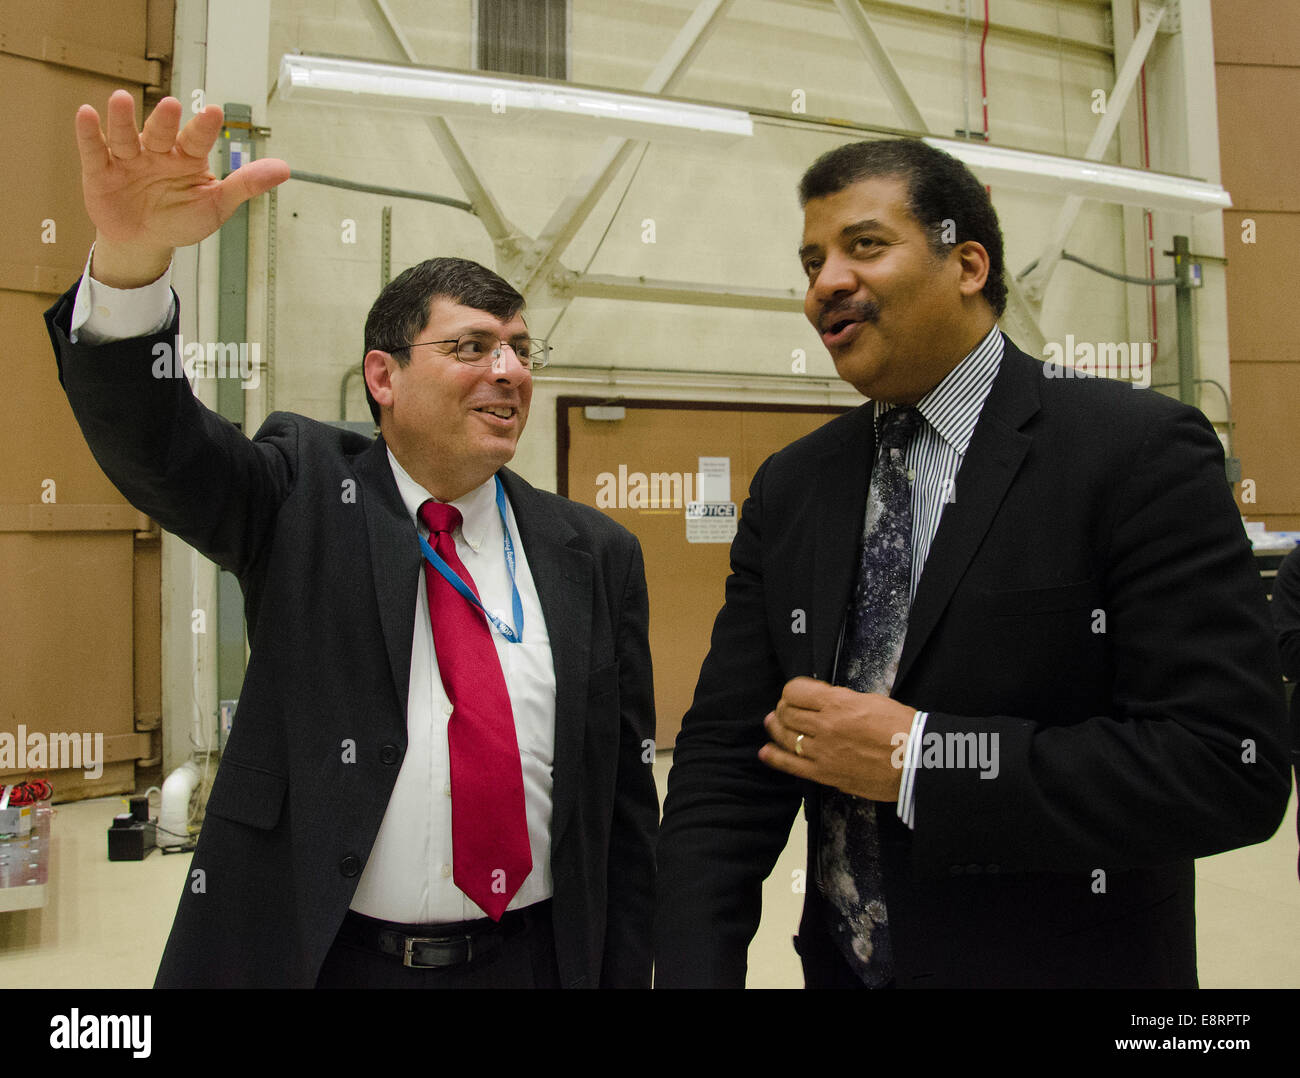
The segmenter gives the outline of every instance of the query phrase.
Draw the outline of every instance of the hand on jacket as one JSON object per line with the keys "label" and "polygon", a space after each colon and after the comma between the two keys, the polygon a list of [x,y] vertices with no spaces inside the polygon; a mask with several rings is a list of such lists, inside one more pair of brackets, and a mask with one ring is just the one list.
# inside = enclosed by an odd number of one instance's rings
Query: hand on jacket
{"label": "hand on jacket", "polygon": [[881,694],[865,694],[802,676],[787,683],[775,710],[765,717],[765,726],[772,741],[761,749],[758,756],[767,765],[797,777],[840,789],[846,793],[871,800],[896,801],[899,795],[902,749],[916,713],[914,709]]}

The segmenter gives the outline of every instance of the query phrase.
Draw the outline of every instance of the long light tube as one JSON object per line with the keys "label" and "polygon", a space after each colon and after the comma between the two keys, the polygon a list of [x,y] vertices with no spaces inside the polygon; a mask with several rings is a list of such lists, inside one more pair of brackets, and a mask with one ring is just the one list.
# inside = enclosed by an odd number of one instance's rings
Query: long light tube
{"label": "long light tube", "polygon": [[747,112],[655,96],[589,88],[548,80],[527,80],[447,69],[285,53],[281,62],[276,92],[287,100],[476,119],[483,123],[523,122],[530,126],[675,141],[728,140],[752,136],[754,126]]}
{"label": "long light tube", "polygon": [[1197,213],[1231,208],[1230,194],[1217,184],[1166,174],[1079,159],[1027,152],[962,141],[927,137],[924,142],[963,161],[981,179],[990,184],[1000,184],[1017,189],[1077,196],[1171,212]]}

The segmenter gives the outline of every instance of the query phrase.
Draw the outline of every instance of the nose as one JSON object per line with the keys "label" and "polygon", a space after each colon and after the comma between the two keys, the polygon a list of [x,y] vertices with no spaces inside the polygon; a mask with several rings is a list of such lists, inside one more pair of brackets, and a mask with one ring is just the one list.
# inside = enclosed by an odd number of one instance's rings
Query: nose
{"label": "nose", "polygon": [[827,255],[823,264],[808,289],[808,297],[817,301],[821,306],[838,295],[855,292],[860,284],[848,259],[842,256],[839,252],[832,250]]}
{"label": "nose", "polygon": [[510,384],[517,384],[526,379],[531,378],[531,371],[521,363],[517,354],[512,346],[507,342],[499,342],[493,354],[493,362],[490,369],[495,381]]}

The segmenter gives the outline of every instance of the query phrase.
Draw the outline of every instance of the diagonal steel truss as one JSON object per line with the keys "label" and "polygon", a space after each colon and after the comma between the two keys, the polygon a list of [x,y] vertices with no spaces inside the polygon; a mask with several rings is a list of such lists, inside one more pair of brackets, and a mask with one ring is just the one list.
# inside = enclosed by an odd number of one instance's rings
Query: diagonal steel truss
{"label": "diagonal steel truss", "polygon": [[[561,308],[579,296],[750,309],[803,312],[803,297],[793,290],[731,287],[709,283],[584,274],[563,265],[564,253],[626,161],[641,143],[632,139],[610,138],[537,236],[528,235],[509,221],[442,117],[425,118],[430,131],[495,246],[498,270],[530,299],[543,298]],[[881,83],[907,133],[919,136],[930,132],[859,0],[833,0]],[[722,21],[734,0],[701,0],[641,89],[647,94],[671,93]],[[1086,156],[1098,161],[1115,130],[1165,10],[1163,4],[1148,11],[1122,69]],[[1029,296],[1040,300],[1083,201],[1071,195],[1062,207],[1049,242],[1030,281]],[[1008,274],[1008,308],[1002,320],[1026,349],[1040,352],[1044,341],[1033,306],[1015,280]],[[363,0],[363,8],[380,40],[395,58],[418,64],[416,53],[394,18],[387,0]]]}

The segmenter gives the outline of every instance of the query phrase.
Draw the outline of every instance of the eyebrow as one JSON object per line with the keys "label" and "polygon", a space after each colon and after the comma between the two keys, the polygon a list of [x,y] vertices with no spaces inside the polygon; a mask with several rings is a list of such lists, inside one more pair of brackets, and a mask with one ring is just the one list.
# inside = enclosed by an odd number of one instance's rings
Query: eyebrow
{"label": "eyebrow", "polygon": [[466,327],[459,330],[457,336],[462,336],[467,334],[476,333],[492,334],[503,340],[517,340],[531,337],[531,333],[526,325],[522,331],[515,332],[508,335],[501,333],[499,327],[493,327],[480,324]]}
{"label": "eyebrow", "polygon": [[[840,241],[849,240],[865,233],[888,231],[892,231],[885,223],[875,218],[867,218],[847,225],[840,231],[839,236]],[[798,255],[801,261],[809,255],[821,250],[821,245],[814,243],[806,243],[799,248]]]}

